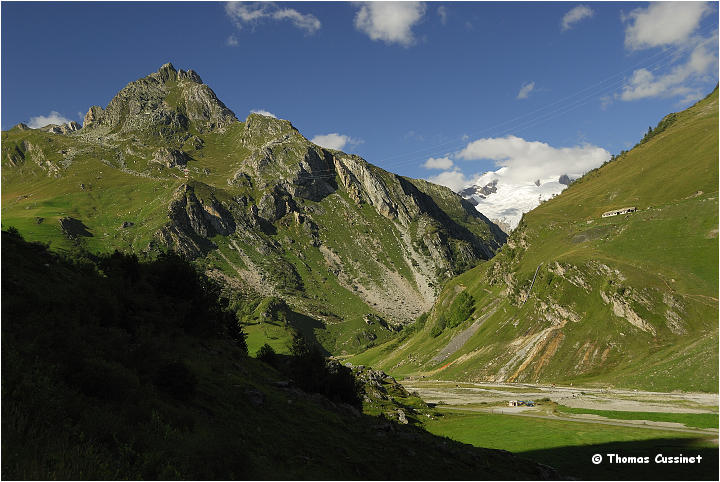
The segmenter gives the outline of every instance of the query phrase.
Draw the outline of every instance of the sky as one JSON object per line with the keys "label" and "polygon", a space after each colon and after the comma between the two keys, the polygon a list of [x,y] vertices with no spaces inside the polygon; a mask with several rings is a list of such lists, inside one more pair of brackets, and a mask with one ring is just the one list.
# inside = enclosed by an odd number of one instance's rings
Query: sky
{"label": "sky", "polygon": [[6,2],[2,2],[0,122],[4,131],[21,121],[36,126],[73,120],[80,122],[91,105],[106,106],[119,89],[170,61],[177,69],[194,69],[241,121],[253,110],[290,120],[301,133],[318,144],[358,154],[376,165],[406,176],[430,179],[458,190],[489,170],[517,182],[564,174],[579,175],[634,144],[666,114],[682,110],[710,92],[718,82],[718,3],[574,2],[320,2],[129,2]]}

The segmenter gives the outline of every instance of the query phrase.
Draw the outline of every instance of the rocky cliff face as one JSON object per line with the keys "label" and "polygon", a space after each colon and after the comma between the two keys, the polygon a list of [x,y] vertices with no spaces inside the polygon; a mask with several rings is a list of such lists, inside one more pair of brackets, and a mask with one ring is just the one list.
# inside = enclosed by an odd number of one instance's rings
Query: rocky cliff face
{"label": "rocky cliff face", "polygon": [[[261,275],[258,284],[273,292],[287,290],[286,282],[297,287],[300,273],[308,264],[307,259],[321,253],[323,265],[317,268],[329,270],[343,288],[351,291],[384,315],[397,322],[409,322],[426,309],[442,281],[492,256],[505,240],[505,234],[450,190],[424,182],[404,178],[383,170],[356,156],[322,148],[305,139],[288,121],[252,113],[236,134],[236,167],[223,183],[209,187],[218,195],[207,201],[193,197],[187,187],[180,189],[170,207],[170,222],[158,232],[154,241],[193,257],[205,256],[218,246],[208,239],[218,234],[228,237],[233,251],[242,251],[237,264]],[[225,223],[232,219],[236,230],[210,228],[207,208],[211,205],[230,216]],[[170,167],[185,162],[182,154],[168,148],[155,153],[156,160]],[[285,264],[280,275],[273,275],[277,268],[265,258],[271,253],[281,265],[288,257],[299,257],[299,264]],[[389,266],[379,260],[389,248],[401,256]],[[296,228],[300,230],[301,243],[294,243],[291,238]],[[252,259],[255,252],[262,253],[265,259]]]}
{"label": "rocky cliff face", "polygon": [[156,233],[156,240],[162,244],[173,248],[177,251],[190,258],[195,258],[203,255],[217,246],[209,238],[218,235],[228,236],[236,230],[236,223],[231,213],[216,198],[211,195],[206,199],[200,199],[196,196],[194,186],[187,184],[182,184],[176,191],[168,207],[169,222]]}

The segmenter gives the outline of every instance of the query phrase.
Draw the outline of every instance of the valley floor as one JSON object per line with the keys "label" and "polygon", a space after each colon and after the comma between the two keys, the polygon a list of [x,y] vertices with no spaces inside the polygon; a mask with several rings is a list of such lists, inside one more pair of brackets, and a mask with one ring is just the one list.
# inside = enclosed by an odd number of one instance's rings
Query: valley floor
{"label": "valley floor", "polygon": [[[718,463],[718,394],[672,392],[668,393],[527,384],[471,383],[418,379],[406,379],[401,382],[409,392],[415,392],[430,404],[436,404],[436,417],[424,424],[430,432],[477,446],[503,449],[554,467],[564,474],[583,480],[716,480]],[[673,456],[702,456],[702,464],[669,466],[655,461],[658,454]],[[645,464],[614,463],[609,460],[611,454],[627,457],[650,457]],[[534,401],[536,406],[508,407],[509,400]],[[592,458],[599,453],[603,458],[600,464],[593,463]]]}
{"label": "valley floor", "polygon": [[544,385],[524,383],[475,383],[407,378],[401,382],[409,391],[417,391],[424,400],[431,403],[443,402],[449,405],[475,404],[484,403],[491,404],[513,400],[537,400],[546,398],[552,402],[574,408],[599,410],[678,413],[718,413],[718,394],[695,392],[652,392],[633,390]]}

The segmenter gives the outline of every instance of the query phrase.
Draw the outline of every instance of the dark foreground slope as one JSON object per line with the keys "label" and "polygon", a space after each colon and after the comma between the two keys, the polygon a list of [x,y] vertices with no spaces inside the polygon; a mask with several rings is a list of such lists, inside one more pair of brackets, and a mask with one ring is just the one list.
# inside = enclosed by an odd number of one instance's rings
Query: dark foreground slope
{"label": "dark foreground slope", "polygon": [[[424,325],[418,326],[410,339],[395,340],[359,356],[356,363],[367,363],[397,373],[423,373],[442,378],[472,380],[583,383],[662,391],[681,390],[718,392],[718,94],[717,90],[687,110],[666,116],[635,148],[573,183],[563,193],[528,213],[497,256],[492,260],[456,278],[444,288]],[[638,211],[618,216],[602,217],[603,212],[634,206]]]}
{"label": "dark foreground slope", "polygon": [[179,258],[166,255],[151,263],[138,263],[134,257],[119,254],[92,259],[80,249],[70,253],[68,258],[47,252],[46,246],[26,243],[16,234],[2,233],[2,479],[532,479],[554,477],[554,471],[501,451],[478,449],[429,434],[413,426],[401,426],[385,419],[361,414],[348,405],[282,385],[285,377],[270,366],[248,357],[235,320],[218,302],[219,290]]}

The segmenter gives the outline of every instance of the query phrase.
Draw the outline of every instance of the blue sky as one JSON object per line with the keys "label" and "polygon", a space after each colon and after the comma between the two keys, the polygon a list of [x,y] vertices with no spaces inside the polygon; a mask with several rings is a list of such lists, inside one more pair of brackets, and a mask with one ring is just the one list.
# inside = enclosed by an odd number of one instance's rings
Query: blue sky
{"label": "blue sky", "polygon": [[196,70],[241,120],[252,110],[263,110],[290,121],[308,138],[361,155],[370,162],[404,175],[434,179],[455,187],[501,165],[512,165],[516,174],[532,164],[556,173],[577,157],[573,169],[586,170],[610,154],[632,146],[667,113],[683,109],[711,91],[718,81],[717,3],[684,3],[680,4],[540,2],[464,3],[433,2],[371,3],[233,3],[195,2],[80,3],[2,2],[2,129],[18,123],[62,118],[79,121],[91,104],[105,106],[119,89],[170,60],[178,68]]}

